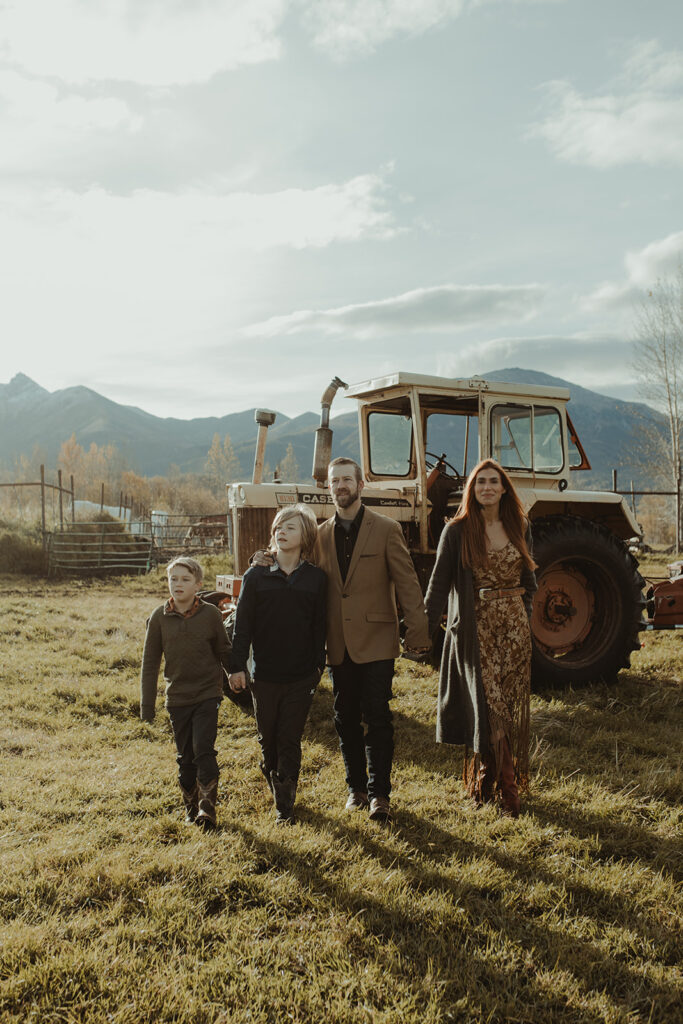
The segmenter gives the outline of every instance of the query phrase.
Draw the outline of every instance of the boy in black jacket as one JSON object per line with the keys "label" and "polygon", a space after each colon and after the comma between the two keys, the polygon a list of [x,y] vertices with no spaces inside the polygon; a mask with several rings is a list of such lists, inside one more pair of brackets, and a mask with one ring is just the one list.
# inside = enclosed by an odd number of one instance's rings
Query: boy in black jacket
{"label": "boy in black jacket", "polygon": [[237,692],[247,685],[245,672],[250,646],[254,648],[254,669],[251,687],[262,757],[261,768],[273,793],[278,823],[291,823],[301,760],[301,740],[314,693],[325,665],[326,605],[326,573],[306,560],[311,556],[317,539],[317,523],[312,511],[302,504],[282,508],[275,517],[271,531],[271,547],[275,560],[272,566],[253,566],[245,573],[237,607],[231,661],[230,687]]}

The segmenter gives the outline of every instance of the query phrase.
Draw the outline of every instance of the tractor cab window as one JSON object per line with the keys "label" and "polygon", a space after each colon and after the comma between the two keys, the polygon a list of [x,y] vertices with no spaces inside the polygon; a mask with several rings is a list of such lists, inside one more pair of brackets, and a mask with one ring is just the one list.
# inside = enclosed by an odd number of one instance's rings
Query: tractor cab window
{"label": "tractor cab window", "polygon": [[535,407],[533,416],[534,430],[534,467],[537,472],[559,472],[563,467],[564,462],[561,423],[558,411],[553,408]]}
{"label": "tractor cab window", "polygon": [[542,473],[559,472],[564,464],[561,423],[559,412],[556,408],[515,405],[497,405],[491,411],[491,456],[506,469],[526,469]]}
{"label": "tractor cab window", "polygon": [[395,411],[371,411],[368,416],[368,431],[370,472],[375,475],[405,477],[409,476],[413,470],[412,447],[413,436],[411,415]]}
{"label": "tractor cab window", "polygon": [[444,471],[452,475],[458,474],[465,479],[470,469],[479,461],[479,428],[478,413],[476,412],[452,413],[429,412],[426,418],[426,442],[427,462],[433,464],[436,459],[445,457],[446,466]]}

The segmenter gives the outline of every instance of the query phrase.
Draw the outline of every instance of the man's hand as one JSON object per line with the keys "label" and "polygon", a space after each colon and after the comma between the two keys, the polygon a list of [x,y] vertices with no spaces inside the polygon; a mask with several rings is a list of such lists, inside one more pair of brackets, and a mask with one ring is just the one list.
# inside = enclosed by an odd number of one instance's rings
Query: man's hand
{"label": "man's hand", "polygon": [[252,556],[251,563],[253,565],[265,567],[274,565],[274,557],[268,550],[258,550]]}
{"label": "man's hand", "polygon": [[426,663],[429,659],[432,650],[431,646],[418,648],[412,648],[404,646],[400,656],[417,663]]}
{"label": "man's hand", "polygon": [[230,688],[234,692],[239,692],[246,689],[247,687],[246,675],[244,671],[229,674],[228,680]]}

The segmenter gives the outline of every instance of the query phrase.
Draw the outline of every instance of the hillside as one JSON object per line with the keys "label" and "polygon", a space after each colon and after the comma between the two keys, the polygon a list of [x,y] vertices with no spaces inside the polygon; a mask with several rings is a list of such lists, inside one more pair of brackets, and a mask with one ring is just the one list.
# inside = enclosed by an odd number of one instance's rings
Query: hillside
{"label": "hillside", "polygon": [[[253,408],[221,417],[205,417],[186,420],[154,416],[137,407],[119,404],[82,385],[50,392],[23,374],[18,374],[7,384],[0,384],[0,461],[8,471],[20,454],[30,455],[37,445],[48,463],[54,465],[62,442],[73,434],[82,446],[114,444],[132,468],[144,475],[166,475],[173,464],[185,472],[201,472],[213,435],[230,436],[245,479],[251,474],[256,431]],[[653,484],[638,465],[638,434],[644,424],[663,425],[663,417],[645,404],[619,401],[543,373],[519,368],[506,368],[481,374],[491,380],[567,386],[571,391],[570,414],[594,469],[576,476],[575,487],[611,487],[611,469],[617,467],[622,488],[633,478],[638,488]],[[318,412],[308,412],[291,419],[280,412],[269,433],[266,459],[272,470],[284,457],[290,443],[304,480],[311,469],[314,433],[319,421]],[[347,454],[358,459],[359,447],[355,406],[338,395],[335,408],[340,414],[332,418],[334,433],[333,455]]]}

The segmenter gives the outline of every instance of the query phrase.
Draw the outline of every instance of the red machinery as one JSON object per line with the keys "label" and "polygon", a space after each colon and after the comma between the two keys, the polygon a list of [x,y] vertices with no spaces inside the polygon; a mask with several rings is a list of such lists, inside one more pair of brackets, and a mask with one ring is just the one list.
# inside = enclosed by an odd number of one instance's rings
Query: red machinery
{"label": "red machinery", "polygon": [[646,593],[648,629],[668,629],[683,628],[683,561],[678,561],[667,566],[671,577],[666,580],[647,580],[650,584]]}

